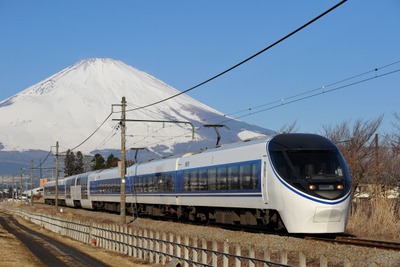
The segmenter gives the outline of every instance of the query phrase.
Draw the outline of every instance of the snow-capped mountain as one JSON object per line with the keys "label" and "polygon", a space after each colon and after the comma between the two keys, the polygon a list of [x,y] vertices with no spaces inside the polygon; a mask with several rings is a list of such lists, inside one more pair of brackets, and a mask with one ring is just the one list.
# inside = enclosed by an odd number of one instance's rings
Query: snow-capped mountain
{"label": "snow-capped mountain", "polygon": [[[216,124],[228,119],[221,113],[184,94],[161,103],[142,109],[135,109],[173,96],[181,92],[154,77],[117,60],[105,58],[94,58],[80,61],[69,67],[7,99],[0,102],[0,156],[7,152],[19,152],[36,150],[47,151],[59,141],[60,152],[77,147],[75,151],[80,151],[84,154],[107,150],[119,150],[121,146],[121,135],[118,121],[121,117],[121,98],[126,96],[127,106],[126,118],[130,120],[156,120],[165,122],[126,122],[126,148],[143,147],[161,156],[196,150],[216,145],[216,134],[214,129],[201,127],[205,124]],[[239,121],[233,120],[225,123],[226,127],[218,129],[222,138],[220,143],[229,143],[263,134],[269,134],[271,131]],[[177,123],[170,123],[169,121],[190,122],[194,127],[195,132],[193,140],[191,124]]]}

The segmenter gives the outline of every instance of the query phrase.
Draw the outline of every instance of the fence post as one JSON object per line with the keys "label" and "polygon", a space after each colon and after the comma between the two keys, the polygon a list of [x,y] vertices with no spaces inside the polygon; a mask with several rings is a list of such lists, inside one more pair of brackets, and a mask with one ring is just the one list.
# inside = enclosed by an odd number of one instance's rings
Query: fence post
{"label": "fence post", "polygon": [[111,226],[109,224],[105,226],[105,249],[110,250],[110,230]]}
{"label": "fence post", "polygon": [[128,225],[125,225],[124,228],[124,233],[125,239],[124,237],[125,243],[124,241],[125,245],[125,255],[128,255],[129,257],[130,246],[131,248],[130,239],[131,241],[130,236],[131,238],[130,233],[130,229]]}
{"label": "fence post", "polygon": [[[270,261],[270,257],[271,257],[270,255],[270,251],[268,247],[265,247],[264,250],[264,260],[266,261]],[[264,263],[264,267],[268,267],[269,265],[270,264]]]}
{"label": "fence post", "polygon": [[280,252],[280,263],[285,264],[287,264],[288,260],[288,256],[287,251],[283,250]]}
{"label": "fence post", "polygon": [[181,243],[181,236],[178,234],[176,237],[176,241],[177,245],[176,247],[177,251],[176,253],[177,257],[179,257],[180,258],[182,254],[181,253],[181,248],[182,250]]}
{"label": "fence post", "polygon": [[202,250],[203,248],[202,255],[202,262],[203,264],[207,264],[207,251],[206,253],[207,246],[207,242],[205,238],[202,238]]}
{"label": "fence post", "polygon": [[320,258],[320,267],[327,267],[328,265],[328,261],[326,257],[327,256],[322,255]]}
{"label": "fence post", "polygon": [[[190,237],[186,236],[184,238],[184,246],[185,244],[184,251],[184,258],[185,260],[189,260],[190,259],[189,256],[189,247],[188,249],[189,243],[189,238]],[[184,267],[188,267],[189,265],[187,261],[184,261],[183,265]]]}
{"label": "fence post", "polygon": [[216,241],[212,241],[212,251],[213,249],[212,258],[212,265],[214,266],[218,266],[218,256],[215,252],[214,254],[214,251],[218,251],[218,245]]}
{"label": "fence post", "polygon": [[301,252],[299,254],[299,267],[306,267],[306,257],[305,253]]}
{"label": "fence post", "polygon": [[[249,257],[253,259],[255,258],[255,250],[253,246],[250,246],[249,251]],[[249,267],[255,267],[255,265],[253,261],[249,260]]]}
{"label": "fence post", "polygon": [[144,259],[143,248],[143,231],[141,228],[138,232],[138,255],[140,259]]}
{"label": "fence post", "polygon": [[352,267],[352,264],[350,260],[346,258],[344,262],[344,267]]}
{"label": "fence post", "polygon": [[138,243],[137,236],[137,231],[138,230],[134,229],[133,236],[133,257],[138,258],[138,251],[137,247]]}
{"label": "fence post", "polygon": [[162,234],[162,253],[163,253],[161,257],[161,260],[164,265],[166,263],[166,259],[167,259],[166,255],[165,255],[167,251],[167,235],[164,231]]}
{"label": "fence post", "polygon": [[[169,249],[169,253],[170,255],[174,255],[173,251],[174,249],[173,245],[174,239],[173,233],[170,233],[170,237],[169,240],[170,238]],[[172,260],[171,256],[168,256],[168,260],[169,259],[168,261],[170,261]]]}
{"label": "fence post", "polygon": [[[236,256],[241,256],[241,246],[240,244],[236,244],[235,248],[235,252]],[[237,257],[235,259],[235,267],[240,267],[241,265],[241,259]]]}
{"label": "fence post", "polygon": [[[229,244],[227,240],[225,240],[223,246],[223,251],[225,254],[229,254]],[[229,260],[228,255],[223,255],[223,265],[224,267],[228,267],[229,265]]]}
{"label": "fence post", "polygon": [[156,239],[157,239],[156,242],[156,247],[155,249],[157,252],[155,256],[155,263],[158,264],[160,263],[160,233],[158,230],[155,235]]}
{"label": "fence post", "polygon": [[196,262],[198,261],[198,249],[197,251],[198,243],[198,238],[196,235],[195,238],[194,236],[192,240],[193,244],[193,248],[194,247],[197,249],[193,249],[192,252],[193,257],[193,261]]}
{"label": "fence post", "polygon": [[128,228],[128,254],[131,258],[133,255],[133,243],[132,228]]}
{"label": "fence post", "polygon": [[154,232],[151,230],[150,229],[149,236],[150,237],[149,242],[150,242],[149,247],[150,251],[149,252],[149,261],[150,263],[154,263],[154,251],[153,253],[154,247]]}

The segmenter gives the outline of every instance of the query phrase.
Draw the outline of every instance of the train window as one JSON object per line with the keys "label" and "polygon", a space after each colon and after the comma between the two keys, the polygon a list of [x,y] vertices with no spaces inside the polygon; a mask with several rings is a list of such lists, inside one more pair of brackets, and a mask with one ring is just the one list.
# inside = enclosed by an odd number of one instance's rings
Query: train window
{"label": "train window", "polygon": [[228,189],[230,190],[234,190],[239,189],[239,167],[237,166],[229,166],[228,169]]}
{"label": "train window", "polygon": [[149,187],[148,180],[149,180],[149,176],[143,176],[143,192],[148,192],[149,190],[148,191]]}
{"label": "train window", "polygon": [[228,189],[227,182],[227,167],[223,166],[225,167],[218,167],[217,170],[217,190],[224,190]]}
{"label": "train window", "polygon": [[191,191],[195,191],[199,190],[198,174],[198,170],[194,170],[190,171],[190,177]]}
{"label": "train window", "polygon": [[152,175],[152,188],[151,186],[152,191],[150,192],[155,192],[159,191],[160,186],[159,181],[159,174],[154,174],[156,175]]}
{"label": "train window", "polygon": [[191,190],[190,177],[190,172],[188,171],[184,171],[183,175],[184,181],[184,191],[189,191]]}
{"label": "train window", "polygon": [[211,168],[207,170],[208,178],[208,190],[216,190],[216,176],[217,178],[216,173],[216,168]]}
{"label": "train window", "polygon": [[252,178],[253,176],[252,183],[252,189],[257,189],[258,187],[258,177],[259,177],[258,173],[259,169],[257,164],[251,164],[252,172]]}
{"label": "train window", "polygon": [[164,189],[166,192],[170,192],[174,191],[174,182],[173,175],[171,174],[165,174],[164,183]]}
{"label": "train window", "polygon": [[149,175],[147,178],[148,187],[147,192],[154,192],[155,190],[155,183],[154,185],[155,176],[153,175]]}
{"label": "train window", "polygon": [[208,190],[208,182],[207,169],[203,169],[199,170],[199,188],[197,189],[202,190]]}
{"label": "train window", "polygon": [[247,164],[240,166],[240,189],[254,189],[252,188],[253,180],[251,164]]}
{"label": "train window", "polygon": [[174,180],[174,176],[171,174],[167,175],[167,178],[168,176],[166,183],[166,184],[169,192],[173,192],[175,187]]}
{"label": "train window", "polygon": [[143,184],[142,180],[143,182],[143,177],[141,176],[139,177],[137,177],[137,183],[136,192],[142,192],[143,190]]}

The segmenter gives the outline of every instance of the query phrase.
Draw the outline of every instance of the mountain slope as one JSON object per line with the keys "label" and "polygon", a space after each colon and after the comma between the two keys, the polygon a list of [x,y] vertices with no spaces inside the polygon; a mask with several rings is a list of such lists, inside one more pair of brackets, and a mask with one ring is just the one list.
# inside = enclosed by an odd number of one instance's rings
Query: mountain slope
{"label": "mountain slope", "polygon": [[[127,148],[134,147],[145,147],[160,155],[171,153],[179,153],[186,149],[196,149],[215,144],[216,135],[213,129],[205,129],[201,127],[205,121],[209,124],[217,123],[223,119],[223,114],[201,103],[186,95],[181,95],[157,105],[144,109],[129,111],[137,107],[147,105],[177,94],[179,91],[152,76],[116,60],[104,58],[100,59],[95,58],[81,61],[28,88],[14,96],[0,102],[0,150],[4,151],[49,150],[58,140],[61,152],[77,146],[97,129],[110,114],[112,105],[121,103],[122,96],[126,97],[128,108],[127,119],[144,120],[179,121],[189,121],[196,127],[195,141],[191,139],[191,128],[189,124],[127,122],[126,141]],[[120,133],[118,129],[118,121],[121,109],[118,105],[113,107],[114,113],[94,135],[77,149],[85,153],[102,150],[120,149]],[[223,143],[238,141],[242,136],[271,133],[267,130],[241,122],[232,120],[227,124],[229,128],[220,128]]]}

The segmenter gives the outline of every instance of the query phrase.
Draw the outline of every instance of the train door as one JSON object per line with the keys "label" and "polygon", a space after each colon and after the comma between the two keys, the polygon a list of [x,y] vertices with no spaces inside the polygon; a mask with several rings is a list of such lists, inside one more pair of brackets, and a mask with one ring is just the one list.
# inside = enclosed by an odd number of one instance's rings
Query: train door
{"label": "train door", "polygon": [[261,183],[262,189],[261,187],[263,199],[265,204],[268,204],[269,200],[268,191],[268,179],[267,164],[268,160],[267,155],[263,155],[263,157],[261,169]]}
{"label": "train door", "polygon": [[71,194],[73,201],[75,207],[81,207],[81,177],[77,177],[75,180],[75,185],[72,185],[71,188]]}

